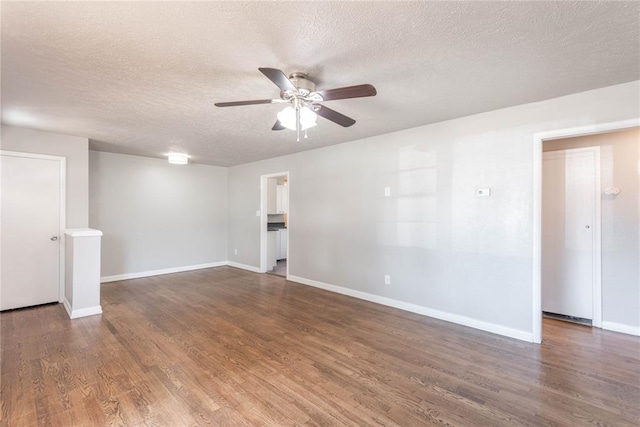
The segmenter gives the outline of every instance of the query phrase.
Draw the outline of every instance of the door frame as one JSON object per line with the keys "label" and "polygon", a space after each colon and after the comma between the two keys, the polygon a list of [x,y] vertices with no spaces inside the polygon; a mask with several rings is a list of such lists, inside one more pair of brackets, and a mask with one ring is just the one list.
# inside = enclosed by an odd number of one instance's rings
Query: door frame
{"label": "door frame", "polygon": [[602,219],[601,212],[601,182],[600,159],[600,146],[590,147],[572,148],[543,152],[543,164],[545,154],[564,153],[568,154],[593,153],[594,169],[594,185],[593,189],[594,201],[592,244],[592,301],[593,305],[592,310],[592,326],[602,328],[602,295],[601,272],[602,262],[601,257],[602,253],[601,236],[601,223]]}
{"label": "door frame", "polygon": [[289,244],[291,232],[291,217],[290,213],[291,209],[290,188],[291,183],[289,170],[284,172],[261,175],[260,182],[261,193],[260,204],[260,266],[259,270],[262,274],[267,272],[267,227],[268,219],[267,215],[268,195],[268,179],[278,177],[285,176],[287,179],[287,188],[289,207],[287,214],[287,255],[286,276],[287,280],[289,276],[290,259],[289,261]]}
{"label": "door frame", "polygon": [[59,303],[64,302],[65,278],[65,242],[66,216],[66,157],[33,153],[12,151],[4,150],[0,150],[0,156],[15,157],[56,161],[59,163],[60,192],[59,221],[59,234],[58,241],[60,242],[59,247]]}
{"label": "door frame", "polygon": [[533,138],[533,257],[532,280],[532,342],[537,343],[542,343],[542,318],[541,295],[541,270],[542,248],[542,154],[543,142],[572,137],[583,136],[605,133],[640,127],[640,118],[606,123],[534,133]]}

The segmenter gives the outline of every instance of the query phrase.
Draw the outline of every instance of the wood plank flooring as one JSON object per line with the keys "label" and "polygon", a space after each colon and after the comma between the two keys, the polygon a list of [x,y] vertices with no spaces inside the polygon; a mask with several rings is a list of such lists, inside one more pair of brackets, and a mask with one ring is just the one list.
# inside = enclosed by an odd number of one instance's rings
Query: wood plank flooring
{"label": "wood plank flooring", "polygon": [[70,321],[61,305],[50,305],[1,313],[1,426],[190,426],[203,425],[226,426],[260,425],[281,426],[407,426],[430,425],[471,426],[529,425],[579,426],[586,425],[640,426],[640,338],[544,319],[543,344],[538,346],[300,285],[273,275],[261,275],[227,267],[210,269],[111,283],[102,286],[103,314]]}

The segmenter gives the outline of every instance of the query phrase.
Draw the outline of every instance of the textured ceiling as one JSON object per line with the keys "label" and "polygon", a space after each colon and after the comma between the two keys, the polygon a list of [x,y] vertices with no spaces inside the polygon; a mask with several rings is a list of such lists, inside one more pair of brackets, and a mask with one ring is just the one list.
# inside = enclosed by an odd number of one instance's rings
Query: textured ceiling
{"label": "textured ceiling", "polygon": [[[142,2],[3,2],[1,6],[1,67],[2,123],[89,138],[93,149],[158,157],[173,149],[190,153],[192,161],[222,166],[235,165],[505,107],[640,79],[640,2]],[[278,97],[279,90],[259,72],[258,67],[281,68],[287,74],[296,71],[308,72],[320,90],[369,82],[378,89],[377,97],[327,102],[328,106],[358,120],[348,129],[319,118],[319,125],[309,131],[309,138],[296,144],[294,131],[270,131],[281,105],[260,105],[216,109],[214,102]]]}

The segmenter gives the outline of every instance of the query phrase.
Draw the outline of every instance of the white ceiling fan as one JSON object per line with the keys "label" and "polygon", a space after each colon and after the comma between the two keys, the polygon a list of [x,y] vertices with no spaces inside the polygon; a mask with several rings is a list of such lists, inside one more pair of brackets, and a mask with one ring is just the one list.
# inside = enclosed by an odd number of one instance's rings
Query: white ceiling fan
{"label": "white ceiling fan", "polygon": [[280,88],[280,98],[216,103],[216,107],[225,107],[249,105],[279,103],[289,103],[287,107],[277,115],[277,120],[271,130],[291,129],[297,131],[297,140],[299,141],[301,131],[305,131],[305,138],[307,129],[316,125],[317,115],[345,127],[355,124],[355,120],[321,104],[322,102],[341,99],[375,96],[377,92],[374,86],[367,84],[317,91],[314,82],[310,80],[306,74],[298,72],[292,73],[287,77],[280,69],[266,68],[258,68],[262,73]]}

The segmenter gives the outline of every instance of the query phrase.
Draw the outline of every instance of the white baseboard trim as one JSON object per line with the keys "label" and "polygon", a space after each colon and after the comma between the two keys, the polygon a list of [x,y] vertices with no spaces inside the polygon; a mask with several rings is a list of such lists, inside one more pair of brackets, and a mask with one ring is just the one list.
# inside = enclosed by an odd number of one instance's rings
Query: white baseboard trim
{"label": "white baseboard trim", "polygon": [[101,306],[97,306],[74,310],[71,309],[71,305],[65,297],[63,303],[64,307],[68,314],[70,319],[74,319],[94,315],[101,314],[102,312]]}
{"label": "white baseboard trim", "polygon": [[227,264],[228,266],[246,270],[257,273],[263,273],[260,269],[260,268],[249,265],[228,261]]}
{"label": "white baseboard trim", "polygon": [[640,327],[617,323],[614,322],[602,321],[602,329],[621,333],[628,334],[636,336],[640,336]]}
{"label": "white baseboard trim", "polygon": [[66,296],[63,301],[63,305],[66,311],[70,318],[71,318],[72,314],[72,312],[70,304],[66,298]]}
{"label": "white baseboard trim", "polygon": [[533,333],[514,329],[503,326],[481,321],[464,316],[440,311],[417,305],[381,296],[338,286],[312,280],[300,277],[289,275],[287,280],[345,295],[407,311],[481,330],[516,339],[529,342],[533,342]]}
{"label": "white baseboard trim", "polygon": [[223,266],[227,265],[227,261],[209,263],[187,266],[141,272],[124,274],[120,275],[106,276],[100,278],[100,282],[104,283],[139,278],[149,277],[154,276],[189,271],[207,268]]}

